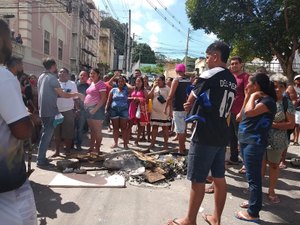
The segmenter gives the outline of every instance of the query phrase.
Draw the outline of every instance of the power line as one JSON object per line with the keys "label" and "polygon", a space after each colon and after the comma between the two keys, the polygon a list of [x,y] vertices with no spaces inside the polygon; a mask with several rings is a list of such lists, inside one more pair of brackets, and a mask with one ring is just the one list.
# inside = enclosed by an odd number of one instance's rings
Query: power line
{"label": "power line", "polygon": [[126,0],[122,0],[122,3],[126,11],[129,11],[129,7]]}
{"label": "power line", "polygon": [[157,2],[161,5],[162,9],[163,7],[165,11],[177,22],[183,29],[187,30],[189,28],[186,27],[177,19],[176,18],[167,8],[160,0],[157,0]]}
{"label": "power line", "polygon": [[115,19],[116,17],[118,21],[119,20],[118,16],[114,10],[114,9],[110,1],[108,0],[105,1],[108,3],[108,4],[111,11],[115,17]]}
{"label": "power line", "polygon": [[160,15],[163,19],[177,31],[182,35],[185,36],[184,32],[183,32],[178,28],[165,16],[164,15],[164,14],[160,12],[156,6],[154,5],[153,4],[150,0],[146,0],[151,7]]}

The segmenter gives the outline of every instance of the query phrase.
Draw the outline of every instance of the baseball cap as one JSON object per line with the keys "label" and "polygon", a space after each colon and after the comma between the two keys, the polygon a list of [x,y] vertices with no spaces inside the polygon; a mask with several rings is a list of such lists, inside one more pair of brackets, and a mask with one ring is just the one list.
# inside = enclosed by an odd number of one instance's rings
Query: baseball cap
{"label": "baseball cap", "polygon": [[300,75],[296,75],[294,78],[294,80],[299,79],[300,77]]}
{"label": "baseball cap", "polygon": [[185,72],[186,70],[185,65],[183,64],[177,64],[175,70],[177,72]]}

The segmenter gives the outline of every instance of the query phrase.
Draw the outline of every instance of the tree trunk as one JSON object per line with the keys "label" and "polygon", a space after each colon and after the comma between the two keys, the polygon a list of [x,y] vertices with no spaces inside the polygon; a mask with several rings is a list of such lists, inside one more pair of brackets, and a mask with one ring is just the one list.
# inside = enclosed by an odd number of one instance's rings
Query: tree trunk
{"label": "tree trunk", "polygon": [[293,84],[294,73],[293,66],[293,60],[291,63],[290,60],[287,60],[283,61],[278,58],[280,64],[283,71],[283,75],[285,75],[288,79],[290,84]]}
{"label": "tree trunk", "polygon": [[283,75],[285,75],[288,79],[291,84],[293,84],[294,72],[293,68],[293,64],[295,56],[295,53],[297,49],[297,45],[293,45],[293,46],[289,55],[288,56],[286,51],[285,54],[281,54],[283,53],[277,51],[272,43],[270,46],[274,55],[276,56],[278,60],[283,71]]}

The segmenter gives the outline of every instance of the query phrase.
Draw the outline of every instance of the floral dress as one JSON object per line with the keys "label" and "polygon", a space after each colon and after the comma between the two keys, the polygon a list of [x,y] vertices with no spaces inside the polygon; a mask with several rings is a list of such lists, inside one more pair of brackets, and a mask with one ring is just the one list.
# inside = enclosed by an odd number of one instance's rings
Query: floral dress
{"label": "floral dress", "polygon": [[[272,150],[278,151],[282,151],[286,149],[288,147],[289,143],[287,132],[286,130],[283,130],[271,128],[269,132],[269,135],[268,142]],[[277,122],[282,122],[286,120],[286,114],[285,114],[283,105],[282,101],[278,101],[276,102],[277,110],[273,121],[279,123]],[[295,114],[295,110],[293,105],[291,101],[289,100],[288,99],[288,104],[287,113],[294,114]]]}

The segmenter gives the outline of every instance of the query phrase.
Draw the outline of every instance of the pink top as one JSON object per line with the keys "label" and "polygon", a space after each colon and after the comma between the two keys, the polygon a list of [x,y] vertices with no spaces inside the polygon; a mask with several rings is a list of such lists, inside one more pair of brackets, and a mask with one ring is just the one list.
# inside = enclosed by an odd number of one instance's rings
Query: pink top
{"label": "pink top", "polygon": [[247,85],[248,84],[249,74],[245,73],[241,73],[243,74],[235,75],[234,73],[235,79],[236,77],[237,87],[236,92],[235,99],[232,106],[231,111],[234,115],[237,115],[240,111],[242,107],[244,100],[245,96],[244,92]]}
{"label": "pink top", "polygon": [[143,99],[141,98],[145,98],[144,93],[144,91],[142,90],[137,90],[139,91],[133,90],[131,94],[131,97],[135,97]]}
{"label": "pink top", "polygon": [[104,82],[100,80],[95,84],[93,81],[89,87],[86,91],[86,96],[84,101],[84,105],[85,105],[89,106],[98,104],[98,103],[100,100],[100,92],[106,92],[106,86]]}

